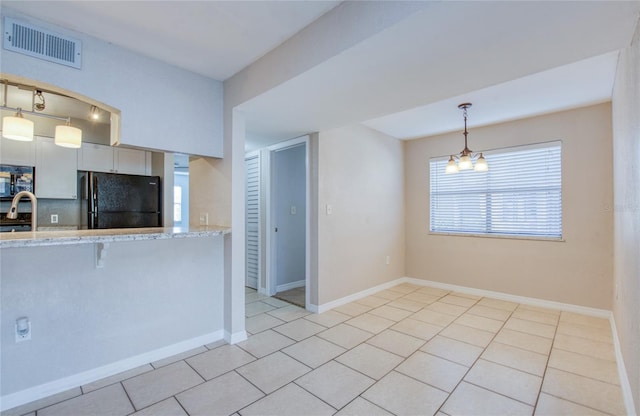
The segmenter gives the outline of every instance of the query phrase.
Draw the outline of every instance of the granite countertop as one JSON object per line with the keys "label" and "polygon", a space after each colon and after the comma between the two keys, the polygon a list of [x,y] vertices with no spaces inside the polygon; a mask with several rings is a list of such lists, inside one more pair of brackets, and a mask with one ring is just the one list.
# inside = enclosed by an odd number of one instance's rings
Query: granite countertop
{"label": "granite countertop", "polygon": [[201,227],[180,228],[176,227],[138,228],[79,230],[20,232],[14,232],[0,233],[0,248],[43,246],[95,243],[101,243],[180,238],[203,237],[222,235],[232,232],[229,227],[213,226],[199,226]]}

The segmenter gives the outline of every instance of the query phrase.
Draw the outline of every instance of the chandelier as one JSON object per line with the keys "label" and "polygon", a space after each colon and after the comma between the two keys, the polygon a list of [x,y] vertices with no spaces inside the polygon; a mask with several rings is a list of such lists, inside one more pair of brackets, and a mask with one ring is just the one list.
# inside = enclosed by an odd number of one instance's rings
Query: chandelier
{"label": "chandelier", "polygon": [[445,174],[452,174],[457,173],[461,170],[468,170],[473,168],[475,172],[484,172],[488,171],[488,165],[482,153],[477,154],[473,154],[467,145],[467,138],[468,134],[467,127],[467,109],[473,105],[470,103],[464,103],[457,106],[463,110],[464,122],[464,149],[457,155],[451,155],[446,167]]}

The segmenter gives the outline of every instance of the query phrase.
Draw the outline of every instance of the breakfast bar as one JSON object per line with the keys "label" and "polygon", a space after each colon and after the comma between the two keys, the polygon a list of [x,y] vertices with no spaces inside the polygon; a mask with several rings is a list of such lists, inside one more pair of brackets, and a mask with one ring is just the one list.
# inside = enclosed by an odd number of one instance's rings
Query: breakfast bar
{"label": "breakfast bar", "polygon": [[[0,294],[2,333],[1,337],[3,384],[12,388],[3,397],[7,404],[24,402],[24,397],[42,397],[82,385],[106,376],[144,366],[151,362],[222,339],[224,335],[224,240],[231,230],[226,227],[207,226],[191,228],[148,228],[48,231],[6,233],[0,234]],[[15,328],[20,318],[27,318],[29,329],[29,340],[17,340]]]}

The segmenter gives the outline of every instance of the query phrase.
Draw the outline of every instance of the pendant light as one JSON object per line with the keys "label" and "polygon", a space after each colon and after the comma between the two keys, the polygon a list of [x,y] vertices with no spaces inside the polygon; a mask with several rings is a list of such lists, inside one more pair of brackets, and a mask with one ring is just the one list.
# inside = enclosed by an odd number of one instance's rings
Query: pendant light
{"label": "pendant light", "polygon": [[55,131],[54,143],[59,146],[63,147],[72,148],[80,148],[82,141],[82,132],[81,130],[70,125],[70,117],[67,121],[66,125],[60,125],[56,126]]}
{"label": "pendant light", "polygon": [[23,117],[21,108],[17,108],[15,116],[9,116],[3,117],[2,124],[2,136],[10,140],[23,141],[33,141],[34,135],[34,123],[30,120],[26,119]]}
{"label": "pendant light", "polygon": [[[4,79],[4,102],[0,109],[14,111],[16,111],[15,116],[9,116],[3,117],[2,124],[2,136],[8,139],[22,141],[33,141],[34,137],[34,122],[24,118],[22,113],[32,114],[31,115],[64,121],[65,125],[58,125],[55,129],[54,142],[57,146],[72,148],[80,148],[82,141],[82,131],[70,125],[71,117],[61,117],[37,112],[33,110],[41,111],[45,110],[45,99],[41,90],[34,90],[32,105],[32,111],[21,110],[22,108],[7,107],[8,81]],[[36,103],[36,98],[40,101]]]}
{"label": "pendant light", "polygon": [[464,124],[464,130],[463,134],[465,139],[464,143],[465,147],[458,155],[451,155],[445,169],[445,174],[453,174],[457,173],[461,170],[468,170],[473,169],[477,172],[488,172],[488,164],[482,153],[477,154],[473,154],[467,145],[467,138],[468,134],[467,127],[467,109],[473,105],[470,103],[463,103],[457,107],[463,110]]}

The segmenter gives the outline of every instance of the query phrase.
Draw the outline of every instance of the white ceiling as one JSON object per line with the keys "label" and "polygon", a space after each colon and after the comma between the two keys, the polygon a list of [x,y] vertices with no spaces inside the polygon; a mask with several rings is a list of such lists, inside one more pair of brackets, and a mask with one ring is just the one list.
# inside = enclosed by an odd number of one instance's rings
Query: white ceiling
{"label": "white ceiling", "polygon": [[2,5],[51,23],[96,37],[137,52],[217,80],[225,80],[252,63],[338,4],[339,1],[129,1],[11,1],[3,0]]}
{"label": "white ceiling", "polygon": [[[398,138],[414,138],[459,129],[461,124],[460,102],[471,101],[474,105],[469,111],[470,126],[488,124],[610,100],[618,51],[628,45],[640,13],[640,2],[596,1],[590,2],[538,1],[520,2],[434,1],[407,18],[299,75],[241,105],[246,117],[249,149],[312,132],[359,122]],[[101,38],[147,55],[220,80],[228,78],[334,7],[338,2],[264,2],[92,1],[3,1],[3,7],[8,6],[40,19]]]}

